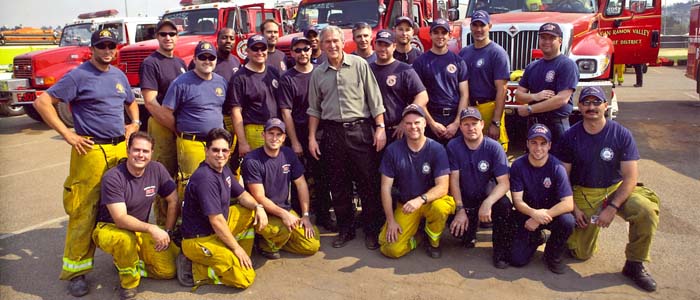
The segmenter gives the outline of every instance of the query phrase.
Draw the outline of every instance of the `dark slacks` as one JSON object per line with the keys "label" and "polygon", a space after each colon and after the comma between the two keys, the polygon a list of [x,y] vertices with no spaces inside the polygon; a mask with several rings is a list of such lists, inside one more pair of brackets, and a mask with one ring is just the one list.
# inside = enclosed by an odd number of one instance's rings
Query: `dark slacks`
{"label": "dark slacks", "polygon": [[326,167],[326,172],[332,197],[332,201],[337,220],[339,231],[345,233],[354,231],[353,227],[355,215],[353,203],[353,180],[357,185],[357,190],[362,202],[362,211],[359,222],[366,234],[378,235],[381,226],[384,222],[384,217],[379,196],[380,178],[378,169],[380,158],[373,145],[374,131],[370,119],[365,122],[351,125],[327,121],[322,122],[324,130],[323,142],[320,146],[322,160]]}
{"label": "dark slacks", "polygon": [[566,249],[566,244],[567,240],[574,230],[575,224],[575,219],[572,213],[567,213],[554,218],[549,224],[541,225],[534,231],[527,230],[524,225],[529,216],[516,212],[514,218],[517,222],[517,226],[513,240],[511,260],[511,265],[519,267],[528,264],[538,247],[542,229],[547,229],[551,231],[551,235],[546,244],[544,255],[551,258],[560,258],[563,253]]}
{"label": "dark slacks", "polygon": [[[308,124],[300,124],[294,128],[304,153],[300,159],[304,166],[305,170],[304,174],[309,187],[310,197],[310,208],[316,215],[316,222],[326,222],[330,220],[330,212],[331,204],[330,191],[328,183],[328,177],[325,172],[326,168],[324,167],[323,160],[316,160],[310,153],[308,149]],[[297,211],[301,211],[300,205],[298,201],[298,196],[296,186],[292,183],[291,198],[293,209]],[[319,144],[323,144],[322,134],[319,130],[320,138],[318,140]]]}
{"label": "dark slacks", "polygon": [[[504,196],[493,204],[491,214],[493,225],[492,241],[494,253],[494,259],[498,259],[507,260],[510,252],[514,227],[514,224],[512,220],[513,208],[511,201],[507,196]],[[478,227],[478,215],[479,209],[483,200],[479,201],[475,201],[463,200],[469,221],[467,230],[464,236],[465,241],[475,240]]]}

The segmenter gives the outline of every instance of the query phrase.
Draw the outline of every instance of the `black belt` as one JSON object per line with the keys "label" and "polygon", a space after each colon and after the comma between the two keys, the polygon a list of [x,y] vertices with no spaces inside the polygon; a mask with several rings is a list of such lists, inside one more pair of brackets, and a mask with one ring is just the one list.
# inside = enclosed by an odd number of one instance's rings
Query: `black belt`
{"label": "black belt", "polygon": [[485,98],[473,98],[475,99],[470,99],[470,103],[473,105],[479,105],[491,102],[495,101],[493,100],[495,99]]}
{"label": "black belt", "polygon": [[178,136],[183,139],[186,140],[194,141],[205,142],[206,138],[205,136],[192,134],[186,133],[180,133]]}
{"label": "black belt", "polygon": [[195,234],[193,235],[183,235],[183,239],[191,239],[196,238],[207,237],[213,234]]}
{"label": "black belt", "polygon": [[118,136],[120,137],[104,138],[86,137],[89,139],[95,144],[109,144],[116,145],[124,141],[125,141],[125,136]]}
{"label": "black belt", "polygon": [[444,107],[446,108],[429,108],[430,113],[432,114],[436,114],[441,115],[445,117],[451,116],[456,110],[455,108],[450,108]]}
{"label": "black belt", "polygon": [[329,121],[323,122],[330,125],[338,126],[341,126],[345,128],[351,128],[357,125],[362,124],[370,121],[367,119],[357,119],[357,120],[346,122],[333,121]]}

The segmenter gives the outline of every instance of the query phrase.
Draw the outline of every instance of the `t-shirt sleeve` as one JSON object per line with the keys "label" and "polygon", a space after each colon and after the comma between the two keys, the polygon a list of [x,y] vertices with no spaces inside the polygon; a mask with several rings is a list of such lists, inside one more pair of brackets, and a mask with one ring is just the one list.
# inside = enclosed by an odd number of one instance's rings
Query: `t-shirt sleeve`
{"label": "t-shirt sleeve", "polygon": [[172,193],[176,189],[176,185],[172,178],[165,168],[162,164],[158,163],[158,171],[157,169],[159,180],[159,185],[158,192],[161,197],[166,197]]}
{"label": "t-shirt sleeve", "polygon": [[574,148],[573,147],[574,136],[573,132],[576,128],[572,128],[572,129],[568,131],[563,135],[558,144],[553,150],[553,154],[561,161],[570,165],[573,161]]}
{"label": "t-shirt sleeve", "polygon": [[237,198],[242,195],[245,190],[238,182],[237,180],[232,180],[231,189],[231,197],[236,198]]}
{"label": "t-shirt sleeve", "polygon": [[510,80],[510,64],[508,56],[505,51],[497,51],[494,62],[496,62],[494,70],[494,78],[497,80]]}
{"label": "t-shirt sleeve", "polygon": [[523,166],[520,162],[520,160],[516,160],[513,164],[510,170],[510,186],[511,192],[520,192],[524,191],[524,185],[522,171]]}
{"label": "t-shirt sleeve", "polygon": [[251,158],[246,158],[243,162],[241,169],[242,174],[245,184],[256,183],[263,183],[263,166],[261,165],[259,160]]}
{"label": "t-shirt sleeve", "polygon": [[572,60],[567,57],[563,57],[562,59],[567,59],[568,61],[562,65],[562,69],[560,73],[562,77],[557,80],[556,89],[557,93],[561,91],[568,90],[575,90],[578,83],[579,76],[579,72],[577,66]]}
{"label": "t-shirt sleeve", "polygon": [[158,90],[159,85],[158,80],[159,72],[155,63],[148,59],[141,65],[140,74],[140,85],[141,89]]}
{"label": "t-shirt sleeve", "polygon": [[393,159],[395,151],[394,152],[394,147],[390,147],[392,148],[388,148],[383,157],[381,161],[379,170],[381,174],[386,176],[390,178],[395,178],[395,173]]}
{"label": "t-shirt sleeve", "polygon": [[290,160],[291,166],[291,176],[292,180],[295,180],[299,178],[303,175],[304,175],[304,167],[297,155],[295,154],[291,148],[286,148],[287,156],[291,158]]}
{"label": "t-shirt sleeve", "polygon": [[530,86],[528,82],[528,78],[530,74],[531,71],[532,73],[532,66],[535,64],[533,63],[532,63],[526,67],[519,82],[518,83],[519,86],[529,90],[530,88]]}
{"label": "t-shirt sleeve", "polygon": [[106,205],[107,204],[117,203],[126,201],[124,193],[126,188],[122,179],[118,176],[118,172],[107,172],[103,177],[101,183],[100,195],[101,203]]}
{"label": "t-shirt sleeve", "polygon": [[47,93],[53,97],[57,98],[64,102],[68,103],[77,97],[78,91],[78,87],[76,82],[73,76],[69,73],[61,79],[54,85],[47,90]]}
{"label": "t-shirt sleeve", "polygon": [[242,78],[237,71],[237,73],[233,75],[228,85],[227,94],[224,107],[241,107],[241,98],[243,94],[243,89],[244,84],[241,84]]}
{"label": "t-shirt sleeve", "polygon": [[[208,180],[204,181],[200,181],[197,185],[193,187],[196,198],[200,201],[201,207],[203,213],[208,216],[221,214],[221,209],[219,201],[220,197],[220,192],[219,187],[216,180]],[[234,182],[232,181],[232,187]]]}
{"label": "t-shirt sleeve", "polygon": [[441,145],[436,143],[435,150],[437,153],[435,157],[434,166],[435,171],[434,174],[434,179],[445,175],[449,175],[450,171],[450,164],[448,160],[447,155],[445,148]]}
{"label": "t-shirt sleeve", "polygon": [[162,105],[173,110],[174,111],[176,111],[181,101],[180,93],[180,89],[178,83],[177,85],[178,81],[177,78],[169,87],[164,98],[163,97],[163,101]]}
{"label": "t-shirt sleeve", "polygon": [[622,146],[623,151],[620,160],[623,161],[630,161],[639,160],[640,156],[634,138],[629,130],[625,128],[621,128],[623,136],[621,147]]}
{"label": "t-shirt sleeve", "polygon": [[322,76],[321,70],[317,69],[312,72],[311,77],[309,82],[308,93],[307,98],[309,106],[307,110],[307,114],[320,119],[321,113],[321,108],[320,104],[321,100],[320,96],[321,96],[317,89],[319,88],[317,84],[318,78]]}
{"label": "t-shirt sleeve", "polygon": [[507,161],[507,157],[505,151],[501,147],[500,145],[496,147],[495,146],[494,157],[494,169],[493,167],[494,172],[494,176],[497,177],[508,174],[509,173],[509,169]]}
{"label": "t-shirt sleeve", "polygon": [[573,194],[572,190],[565,168],[560,164],[555,165],[555,174],[557,182],[557,191],[558,199],[560,200],[564,197],[572,196]]}
{"label": "t-shirt sleeve", "polygon": [[457,171],[460,169],[459,158],[456,151],[455,147],[455,143],[449,142],[446,148],[447,155],[449,163],[450,170],[453,171]]}
{"label": "t-shirt sleeve", "polygon": [[123,86],[124,86],[125,92],[127,95],[125,102],[126,104],[130,104],[135,100],[135,96],[126,76],[126,75],[120,72],[122,76]]}
{"label": "t-shirt sleeve", "polygon": [[405,77],[406,88],[410,95],[414,96],[426,90],[426,89],[416,72],[412,69],[408,69],[403,72]]}
{"label": "t-shirt sleeve", "polygon": [[462,83],[460,82],[468,81],[469,77],[469,70],[467,65],[465,61],[460,57],[457,61],[458,63],[458,82]]}
{"label": "t-shirt sleeve", "polygon": [[291,80],[291,76],[283,76],[280,81],[280,86],[277,90],[279,102],[280,109],[292,109],[293,107],[294,87],[293,81]]}

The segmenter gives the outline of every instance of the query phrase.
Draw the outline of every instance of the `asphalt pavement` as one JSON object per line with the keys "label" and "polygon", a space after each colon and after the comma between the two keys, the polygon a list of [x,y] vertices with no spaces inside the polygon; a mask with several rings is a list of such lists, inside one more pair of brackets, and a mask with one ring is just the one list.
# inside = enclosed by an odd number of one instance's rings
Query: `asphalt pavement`
{"label": "asphalt pavement", "polygon": [[[447,235],[443,237],[443,258],[429,259],[422,246],[401,259],[386,259],[378,252],[364,249],[362,233],[345,248],[335,249],[330,246],[334,234],[323,233],[321,251],[310,258],[284,253],[281,260],[269,261],[256,254],[254,258],[257,275],[256,281],[247,291],[219,286],[204,286],[194,292],[179,286],[176,280],[142,280],[139,296],[144,299],[223,299],[232,297],[246,299],[361,299],[374,298],[397,299],[434,299],[491,297],[530,299],[700,299],[700,263],[694,252],[700,249],[700,212],[697,208],[700,178],[700,101],[695,91],[695,82],[684,77],[682,68],[658,67],[649,69],[642,88],[633,88],[634,73],[625,73],[626,83],[614,89],[620,102],[618,121],[633,131],[642,158],[640,162],[640,181],[657,192],[661,198],[660,222],[652,247],[652,262],[647,265],[659,285],[658,292],[645,293],[620,274],[624,261],[624,249],[627,238],[627,224],[617,217],[611,227],[601,232],[599,253],[587,262],[564,259],[569,268],[565,275],[554,275],[541,263],[542,248],[530,264],[522,268],[495,269],[491,265],[490,231],[479,231],[477,248],[467,250],[459,246],[457,240]],[[62,207],[62,185],[67,174],[70,148],[52,129],[25,116],[0,118],[0,299],[72,299],[66,290],[66,282],[58,281],[67,219]],[[118,278],[109,256],[98,249],[95,259],[95,268],[87,277],[91,285],[91,293],[83,299],[117,299]]]}

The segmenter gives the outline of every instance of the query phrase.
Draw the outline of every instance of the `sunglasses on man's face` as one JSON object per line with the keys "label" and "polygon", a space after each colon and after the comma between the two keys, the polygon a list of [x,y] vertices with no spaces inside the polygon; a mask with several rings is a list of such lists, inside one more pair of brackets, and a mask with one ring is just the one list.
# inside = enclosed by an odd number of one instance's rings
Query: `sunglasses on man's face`
{"label": "sunglasses on man's face", "polygon": [[599,99],[586,99],[582,101],[579,102],[584,106],[588,106],[593,105],[597,107],[598,106],[602,105],[605,102]]}
{"label": "sunglasses on man's face", "polygon": [[168,36],[173,37],[177,35],[177,32],[158,32],[158,34],[160,37],[164,37]]}
{"label": "sunglasses on man's face", "polygon": [[252,52],[262,52],[267,51],[267,47],[253,47],[249,48]]}
{"label": "sunglasses on man's face", "polygon": [[197,59],[201,61],[205,61],[206,60],[211,61],[215,61],[217,58],[215,56],[203,54],[198,56],[197,55]]}
{"label": "sunglasses on man's face", "polygon": [[230,150],[229,148],[217,148],[213,147],[209,150],[215,153],[223,153],[224,155],[229,154]]}
{"label": "sunglasses on man's face", "polygon": [[292,50],[296,53],[298,53],[307,52],[311,50],[311,49],[308,45],[307,47],[301,48],[296,48]]}
{"label": "sunglasses on man's face", "polygon": [[112,50],[116,49],[117,45],[113,43],[101,43],[94,46],[94,47],[98,49],[103,50],[107,48],[111,50]]}

